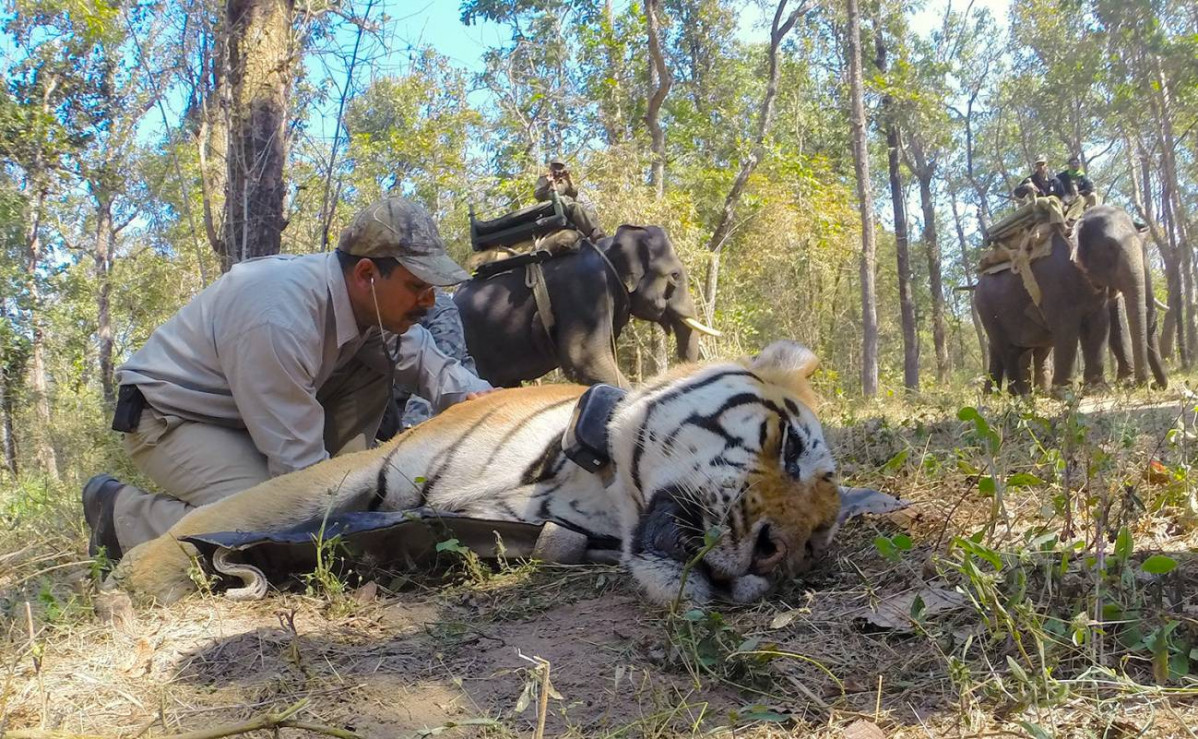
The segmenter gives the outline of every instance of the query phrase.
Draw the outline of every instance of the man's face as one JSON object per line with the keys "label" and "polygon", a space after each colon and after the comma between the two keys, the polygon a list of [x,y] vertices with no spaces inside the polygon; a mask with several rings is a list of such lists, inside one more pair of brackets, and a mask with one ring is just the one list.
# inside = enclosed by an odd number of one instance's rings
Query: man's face
{"label": "man's face", "polygon": [[1069,160],[1068,164],[1070,169],[1074,170],[1078,170],[1080,167],[1080,160],[1075,158]]}
{"label": "man's face", "polygon": [[378,320],[386,330],[397,334],[401,334],[420,321],[436,301],[433,287],[417,277],[401,264],[386,277],[376,271],[374,278],[372,304],[377,300],[377,314]]}
{"label": "man's face", "polygon": [[1035,172],[1042,174],[1046,171],[1047,167],[1047,162],[1037,162],[1035,165]]}

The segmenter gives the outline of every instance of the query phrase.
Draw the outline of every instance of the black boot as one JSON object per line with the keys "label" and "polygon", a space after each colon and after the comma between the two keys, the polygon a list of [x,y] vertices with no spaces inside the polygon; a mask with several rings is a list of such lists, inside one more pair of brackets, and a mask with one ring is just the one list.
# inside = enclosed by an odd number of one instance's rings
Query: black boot
{"label": "black boot", "polygon": [[85,518],[91,531],[88,549],[89,556],[96,557],[102,547],[105,551],[107,559],[112,562],[118,561],[123,555],[116,533],[114,507],[117,495],[124,484],[109,474],[99,474],[90,479],[83,488],[82,499]]}

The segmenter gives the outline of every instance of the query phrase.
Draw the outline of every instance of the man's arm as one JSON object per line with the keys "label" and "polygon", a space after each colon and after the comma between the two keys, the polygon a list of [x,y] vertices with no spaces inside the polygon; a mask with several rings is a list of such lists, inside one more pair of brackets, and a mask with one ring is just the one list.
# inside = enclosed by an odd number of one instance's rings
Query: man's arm
{"label": "man's arm", "polygon": [[324,410],[316,399],[315,377],[319,360],[306,340],[320,341],[264,320],[260,320],[241,331],[221,351],[221,364],[239,412],[256,447],[267,458],[270,475],[276,476],[312,465],[330,457],[324,446]]}
{"label": "man's arm", "polygon": [[572,180],[571,174],[567,171],[563,174],[563,178],[565,185],[564,189],[559,193],[572,198],[577,198],[578,194],[577,189]]}
{"label": "man's arm", "polygon": [[537,201],[547,201],[551,199],[550,192],[550,180],[548,176],[543,174],[537,180],[534,191],[534,196]]}
{"label": "man's arm", "polygon": [[492,386],[466,369],[455,359],[446,355],[437,348],[430,333],[420,325],[412,327],[400,337],[396,377],[397,381],[416,388],[417,394],[429,400],[438,412],[474,394],[493,390]]}

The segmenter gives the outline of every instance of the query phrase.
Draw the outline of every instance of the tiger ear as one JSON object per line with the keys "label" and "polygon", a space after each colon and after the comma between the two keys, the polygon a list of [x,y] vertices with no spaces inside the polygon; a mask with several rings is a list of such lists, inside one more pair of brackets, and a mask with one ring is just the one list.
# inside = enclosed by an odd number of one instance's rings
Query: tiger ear
{"label": "tiger ear", "polygon": [[785,374],[796,374],[807,380],[819,366],[819,358],[809,349],[800,343],[790,340],[777,340],[766,347],[750,362],[750,368],[759,372],[769,372],[774,371]]}
{"label": "tiger ear", "polygon": [[795,394],[810,407],[814,407],[815,397],[808,380],[819,366],[819,358],[809,349],[800,343],[790,340],[779,340],[768,345],[758,355],[747,362],[747,367],[769,382],[785,387]]}

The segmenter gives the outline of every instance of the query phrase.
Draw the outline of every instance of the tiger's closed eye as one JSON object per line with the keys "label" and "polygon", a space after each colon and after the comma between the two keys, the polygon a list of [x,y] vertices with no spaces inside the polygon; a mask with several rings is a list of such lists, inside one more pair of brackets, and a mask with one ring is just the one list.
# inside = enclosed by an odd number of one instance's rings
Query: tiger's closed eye
{"label": "tiger's closed eye", "polygon": [[797,479],[800,477],[799,461],[805,452],[806,448],[804,441],[799,433],[793,429],[790,423],[784,423],[781,450],[782,463],[788,474]]}

